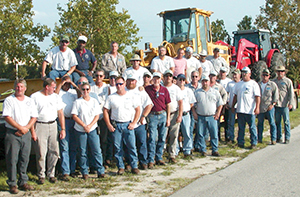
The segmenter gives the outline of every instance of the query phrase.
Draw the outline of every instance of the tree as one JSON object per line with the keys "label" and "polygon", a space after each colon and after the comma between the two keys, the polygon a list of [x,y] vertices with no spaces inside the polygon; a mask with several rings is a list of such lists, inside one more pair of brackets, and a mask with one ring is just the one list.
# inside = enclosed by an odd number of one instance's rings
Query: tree
{"label": "tree", "polygon": [[287,66],[289,66],[289,62],[300,62],[300,58],[298,54],[299,49],[300,45],[300,33],[299,35],[300,17],[299,19],[300,12],[299,1],[293,0],[266,0],[265,5],[260,7],[261,14],[256,18],[255,23],[258,27],[270,30],[272,42],[277,44],[281,52],[285,55],[287,61]]}
{"label": "tree", "polygon": [[212,22],[211,26],[212,32],[212,36],[213,42],[215,42],[219,40],[221,40],[228,43],[229,44],[230,44],[231,40],[229,35],[225,27],[225,24],[223,20],[218,20],[217,18],[217,20]]}
{"label": "tree", "polygon": [[54,31],[55,33],[52,39],[55,44],[58,44],[60,35],[66,34],[70,36],[70,48],[75,48],[77,39],[79,35],[85,35],[88,39],[86,48],[90,49],[98,60],[100,59],[102,55],[110,50],[110,44],[113,40],[119,43],[119,51],[121,52],[129,47],[134,48],[133,45],[135,45],[139,42],[141,38],[136,36],[139,30],[127,11],[123,9],[122,12],[117,12],[115,4],[118,4],[118,0],[84,0],[86,1],[78,0],[69,0],[66,10],[58,5],[58,9],[60,17],[59,24],[56,24]]}
{"label": "tree", "polygon": [[[0,59],[2,65],[6,65],[8,66],[7,70],[11,72],[9,64],[15,65],[18,64],[25,64],[29,66],[37,66],[43,54],[40,50],[40,47],[35,43],[43,41],[45,37],[49,35],[50,30],[47,26],[38,24],[34,25],[32,17],[34,16],[32,1],[33,0],[1,0],[0,6],[1,10],[0,15],[0,46],[1,44],[0,51],[1,56]],[[19,69],[23,72],[19,72],[19,77],[25,77],[29,74],[22,68]]]}
{"label": "tree", "polygon": [[241,21],[237,24],[238,30],[243,30],[256,29],[254,25],[253,27],[253,24],[252,17],[247,15],[245,15]]}

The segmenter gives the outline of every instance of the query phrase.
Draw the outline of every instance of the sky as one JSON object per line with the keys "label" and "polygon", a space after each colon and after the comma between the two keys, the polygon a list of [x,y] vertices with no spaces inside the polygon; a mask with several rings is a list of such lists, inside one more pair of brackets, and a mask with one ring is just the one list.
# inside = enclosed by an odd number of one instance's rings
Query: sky
{"label": "sky", "polygon": [[[251,16],[254,20],[260,13],[260,7],[265,5],[265,0],[212,0],[208,1],[198,0],[191,0],[187,1],[183,0],[153,0],[149,1],[143,0],[119,0],[119,4],[117,6],[117,11],[121,11],[123,9],[128,10],[128,13],[140,29],[138,36],[143,37],[138,47],[143,50],[145,42],[151,42],[155,46],[159,46],[162,41],[162,18],[157,15],[161,11],[183,8],[198,8],[215,12],[211,15],[211,22],[220,19],[224,20],[226,29],[231,36],[233,31],[237,29],[237,25],[245,15]],[[47,25],[53,31],[55,24],[59,22],[59,17],[57,8],[57,4],[60,4],[63,8],[69,0],[33,0],[33,11],[36,13],[33,19],[35,24],[38,23]],[[38,43],[42,50],[44,51],[50,47],[52,43],[51,38],[52,34],[41,43]]]}

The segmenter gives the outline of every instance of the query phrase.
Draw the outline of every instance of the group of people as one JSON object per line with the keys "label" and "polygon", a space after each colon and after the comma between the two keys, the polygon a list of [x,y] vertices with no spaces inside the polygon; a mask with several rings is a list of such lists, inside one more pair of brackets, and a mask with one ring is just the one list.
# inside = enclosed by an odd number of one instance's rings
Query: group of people
{"label": "group of people", "polygon": [[[291,80],[285,77],[285,68],[280,65],[277,69],[277,79],[270,81],[270,70],[264,69],[262,76],[262,82],[258,83],[251,79],[251,70],[247,67],[233,70],[233,79],[227,78],[229,66],[223,58],[219,56],[219,49],[215,47],[213,56],[209,57],[204,49],[200,54],[200,60],[193,57],[193,48],[178,49],[177,57],[173,58],[167,56],[165,47],[159,47],[159,55],[152,60],[151,71],[140,66],[141,60],[137,54],[130,59],[131,67],[127,68],[123,56],[117,52],[119,44],[112,42],[111,51],[103,56],[100,70],[96,70],[96,59],[85,47],[87,40],[85,36],[80,36],[74,53],[68,52],[68,37],[63,36],[59,47],[50,51],[43,63],[43,89],[33,94],[29,97],[25,96],[26,82],[23,78],[15,81],[15,93],[4,100],[3,112],[6,122],[7,131],[5,143],[8,183],[11,193],[18,193],[18,188],[25,191],[34,189],[27,182],[29,178],[26,174],[32,139],[37,161],[38,184],[44,184],[46,176],[52,184],[56,182],[55,167],[59,157],[61,161],[62,181],[69,181],[69,176],[76,177],[76,162],[80,169],[83,179],[88,179],[89,168],[95,170],[100,178],[105,178],[105,169],[110,167],[114,157],[118,168],[117,175],[123,175],[127,169],[134,174],[139,174],[140,170],[153,169],[155,165],[166,165],[163,155],[167,151],[169,163],[175,163],[181,147],[185,157],[191,157],[193,151],[199,151],[203,157],[207,155],[206,143],[210,139],[212,156],[219,156],[218,147],[220,137],[220,116],[224,113],[225,123],[225,140],[229,143],[235,143],[234,128],[236,113],[238,118],[238,128],[237,146],[244,147],[245,124],[249,123],[251,144],[252,149],[258,142],[262,142],[263,132],[263,122],[266,116],[271,126],[271,145],[282,141],[281,128],[281,116],[284,120],[285,143],[289,143],[290,136],[289,112],[293,97],[293,88]],[[52,63],[52,69],[49,74],[49,78],[45,78],[45,68],[48,63]],[[56,77],[62,77],[61,83],[56,87]],[[103,82],[105,77],[109,78],[109,85]],[[85,66],[92,62],[92,70]],[[255,124],[256,114],[258,118],[257,128]],[[93,73],[96,80],[90,79]],[[20,177],[17,182],[17,171]],[[180,132],[183,139],[179,138]]]}

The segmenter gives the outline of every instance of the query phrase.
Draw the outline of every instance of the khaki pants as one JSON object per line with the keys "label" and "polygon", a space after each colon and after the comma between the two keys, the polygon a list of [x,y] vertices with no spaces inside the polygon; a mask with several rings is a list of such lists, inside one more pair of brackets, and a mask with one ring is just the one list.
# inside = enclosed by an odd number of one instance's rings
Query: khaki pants
{"label": "khaki pants", "polygon": [[56,120],[53,124],[48,124],[36,123],[35,128],[36,133],[37,137],[37,141],[34,143],[34,147],[36,152],[37,166],[37,174],[39,178],[45,178],[46,164],[46,158],[47,160],[47,167],[48,169],[46,173],[48,177],[54,177],[55,175],[55,167],[59,157],[58,135],[57,128],[57,123]]}
{"label": "khaki pants", "polygon": [[168,132],[168,149],[169,157],[171,158],[175,158],[176,154],[176,150],[177,146],[178,137],[180,125],[180,123],[176,123],[176,120],[178,115],[178,111],[174,112],[176,113],[170,115],[170,125],[167,130]]}

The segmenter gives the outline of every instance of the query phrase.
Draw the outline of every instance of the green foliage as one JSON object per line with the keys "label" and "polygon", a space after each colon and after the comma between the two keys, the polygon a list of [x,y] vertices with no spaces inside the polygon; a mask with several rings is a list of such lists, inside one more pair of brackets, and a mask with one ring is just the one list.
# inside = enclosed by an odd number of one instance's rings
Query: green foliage
{"label": "green foliage", "polygon": [[254,27],[253,24],[252,17],[247,15],[245,15],[241,21],[237,24],[238,30],[244,30],[255,29],[255,25]]}
{"label": "green foliage", "polygon": [[272,41],[276,43],[281,51],[285,55],[287,62],[289,67],[289,62],[297,61],[298,63],[300,60],[300,58],[298,54],[300,42],[300,36],[299,32],[300,20],[299,16],[300,14],[300,2],[295,0],[266,0],[265,5],[260,7],[261,14],[256,18],[255,23],[257,27],[267,29],[271,31]]}
{"label": "green foliage", "polygon": [[212,22],[211,26],[212,32],[212,36],[213,42],[217,42],[215,41],[221,40],[230,44],[231,40],[230,42],[230,37],[225,27],[225,24],[223,20],[218,20],[217,18],[217,20]]}
{"label": "green foliage", "polygon": [[102,55],[110,50],[110,45],[111,41],[115,41],[119,43],[119,52],[127,52],[124,48],[131,47],[133,51],[133,46],[137,44],[141,38],[137,36],[139,29],[131,18],[127,10],[123,9],[120,13],[116,11],[116,4],[119,4],[118,0],[88,0],[84,1],[80,0],[69,0],[66,10],[59,5],[58,4],[58,9],[60,17],[59,24],[56,24],[54,31],[55,33],[52,39],[55,45],[58,44],[60,35],[66,34],[70,36],[70,48],[75,48],[78,36],[85,35],[88,39],[86,47],[92,51],[98,60],[102,57]]}

